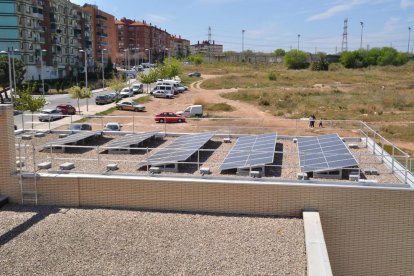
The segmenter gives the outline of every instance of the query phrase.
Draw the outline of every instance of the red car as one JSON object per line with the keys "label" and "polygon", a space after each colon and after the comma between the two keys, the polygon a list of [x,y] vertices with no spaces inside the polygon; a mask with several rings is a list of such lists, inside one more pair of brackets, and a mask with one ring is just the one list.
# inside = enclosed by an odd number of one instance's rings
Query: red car
{"label": "red car", "polygon": [[186,122],[186,118],[184,116],[175,114],[176,113],[168,112],[165,112],[155,115],[155,118],[154,118],[156,122],[162,123],[166,122],[167,123],[181,123]]}
{"label": "red car", "polygon": [[58,105],[57,105],[56,109],[59,111],[64,115],[75,115],[76,113],[76,108],[69,104],[60,104]]}

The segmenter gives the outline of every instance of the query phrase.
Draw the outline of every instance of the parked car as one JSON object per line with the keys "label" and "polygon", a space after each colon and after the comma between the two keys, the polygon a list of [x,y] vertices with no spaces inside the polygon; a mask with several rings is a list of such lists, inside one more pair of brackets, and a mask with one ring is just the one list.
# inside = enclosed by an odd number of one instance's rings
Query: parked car
{"label": "parked car", "polygon": [[104,128],[104,131],[121,131],[122,125],[120,123],[116,122],[110,122],[106,124]]}
{"label": "parked car", "polygon": [[177,115],[181,115],[185,117],[202,117],[203,115],[203,106],[201,105],[192,105],[190,106],[189,106],[182,111],[176,113]]}
{"label": "parked car", "polygon": [[69,126],[69,130],[76,131],[90,131],[92,130],[92,126],[90,124],[82,123],[74,123],[76,124],[72,124]]}
{"label": "parked car", "polygon": [[165,112],[155,115],[154,121],[161,123],[167,122],[165,123],[181,123],[186,122],[186,118],[184,116],[178,115],[174,113],[170,112]]}
{"label": "parked car", "polygon": [[173,85],[167,84],[158,84],[160,85],[156,85],[151,93],[151,94],[155,91],[159,90],[161,91],[165,91],[169,94],[178,95],[179,93],[175,88]]}
{"label": "parked car", "polygon": [[76,108],[73,106],[69,104],[61,104],[57,105],[56,109],[60,111],[63,115],[75,115],[76,113]]}
{"label": "parked car", "polygon": [[41,110],[39,117],[38,116],[39,121],[43,122],[47,122],[56,120],[60,119],[64,117],[62,113],[57,109],[45,109]]}
{"label": "parked car", "polygon": [[201,77],[201,73],[196,71],[196,72],[189,73],[188,76],[191,77]]}
{"label": "parked car", "polygon": [[121,97],[123,98],[132,97],[134,95],[132,89],[128,88],[130,87],[126,87],[122,89],[120,93]]}
{"label": "parked car", "polygon": [[163,90],[156,90],[152,92],[152,95],[157,98],[165,98],[170,99],[174,98],[174,94],[173,94],[170,92]]}
{"label": "parked car", "polygon": [[95,101],[96,105],[107,104],[108,104],[113,102],[113,98],[111,96],[107,95],[98,95],[97,97],[96,95]]}
{"label": "parked car", "polygon": [[113,93],[109,93],[108,96],[112,101],[113,102],[114,102],[121,99],[123,97],[119,94],[114,92]]}
{"label": "parked car", "polygon": [[135,94],[139,94],[143,93],[144,89],[143,84],[139,83],[140,84],[135,84],[131,86],[132,91],[135,96]]}
{"label": "parked car", "polygon": [[116,106],[118,110],[127,110],[139,112],[137,111],[143,111],[145,110],[145,106],[144,105],[133,102],[119,102],[121,103],[117,103]]}

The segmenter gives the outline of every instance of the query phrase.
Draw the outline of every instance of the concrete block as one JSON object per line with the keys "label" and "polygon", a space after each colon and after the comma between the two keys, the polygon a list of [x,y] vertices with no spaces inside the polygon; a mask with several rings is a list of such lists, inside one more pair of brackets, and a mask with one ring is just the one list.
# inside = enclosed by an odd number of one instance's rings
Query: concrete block
{"label": "concrete block", "polygon": [[36,132],[34,136],[37,138],[45,137],[46,135],[46,133],[42,132],[37,132],[37,134]]}
{"label": "concrete block", "polygon": [[161,172],[161,168],[159,167],[151,167],[149,170],[150,173],[153,174],[160,174]]}
{"label": "concrete block", "polygon": [[24,140],[32,140],[32,135],[28,134],[24,134],[26,135],[22,135],[21,139]]}
{"label": "concrete block", "polygon": [[368,175],[379,175],[379,174],[378,170],[374,168],[372,168],[364,170],[365,174]]}
{"label": "concrete block", "polygon": [[200,170],[200,174],[204,176],[205,175],[211,174],[210,168],[208,167],[201,167]]}
{"label": "concrete block", "polygon": [[262,176],[262,172],[260,171],[250,171],[250,177],[255,178],[261,178]]}
{"label": "concrete block", "polygon": [[22,167],[23,167],[25,166],[25,162],[21,160],[17,160],[19,161],[16,161],[16,166],[17,168]]}
{"label": "concrete block", "polygon": [[370,179],[372,180],[368,179],[359,179],[359,182],[362,183],[378,183],[378,180],[374,180]]}
{"label": "concrete block", "polygon": [[44,163],[39,163],[37,166],[39,170],[46,170],[51,168],[52,167],[52,163],[50,162],[42,162]]}
{"label": "concrete block", "polygon": [[302,173],[297,173],[297,179],[300,180],[309,180],[308,174],[304,172],[305,173],[300,172]]}
{"label": "concrete block", "polygon": [[74,167],[75,169],[75,167],[74,163],[68,162],[62,164],[58,167],[62,170],[72,170]]}
{"label": "concrete block", "polygon": [[230,137],[227,137],[223,138],[223,143],[231,143],[231,138]]}
{"label": "concrete block", "polygon": [[359,174],[350,174],[349,176],[349,180],[352,181],[359,181],[360,177]]}
{"label": "concrete block", "polygon": [[113,164],[108,164],[106,167],[107,170],[110,171],[114,171],[119,169],[117,164],[115,163],[111,163]]}
{"label": "concrete block", "polygon": [[350,144],[347,146],[351,149],[358,149],[359,148],[358,144]]}
{"label": "concrete block", "polygon": [[293,138],[293,143],[295,143],[295,145],[298,141],[298,139],[297,138]]}
{"label": "concrete block", "polygon": [[62,133],[61,134],[60,133],[58,137],[61,138],[65,138],[69,135],[68,134]]}

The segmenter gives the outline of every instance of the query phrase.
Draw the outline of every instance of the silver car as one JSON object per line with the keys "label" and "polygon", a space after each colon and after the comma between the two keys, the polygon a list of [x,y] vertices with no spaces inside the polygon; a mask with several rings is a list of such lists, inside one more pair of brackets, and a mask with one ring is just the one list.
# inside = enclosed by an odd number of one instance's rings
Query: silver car
{"label": "silver car", "polygon": [[55,109],[43,109],[40,113],[39,117],[38,118],[40,122],[47,122],[56,120],[60,119],[64,117],[63,115],[59,110]]}
{"label": "silver car", "polygon": [[116,106],[118,110],[126,110],[138,112],[139,111],[143,111],[145,110],[145,106],[141,104],[138,104],[134,102],[119,102],[121,103],[117,103]]}

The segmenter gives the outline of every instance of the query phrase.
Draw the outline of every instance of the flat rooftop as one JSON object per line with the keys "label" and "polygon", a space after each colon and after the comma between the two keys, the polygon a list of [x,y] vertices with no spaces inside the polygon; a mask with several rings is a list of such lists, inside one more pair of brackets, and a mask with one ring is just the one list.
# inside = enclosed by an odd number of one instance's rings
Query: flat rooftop
{"label": "flat rooftop", "polygon": [[[64,153],[50,151],[49,149],[42,150],[42,145],[58,140],[58,134],[52,133],[40,138],[33,137],[30,141],[21,140],[20,136],[16,136],[16,143],[22,143],[22,150],[16,152],[17,157],[21,156],[26,161],[22,171],[33,172],[34,167],[32,146],[36,146],[35,156],[36,164],[52,161],[52,171],[58,171],[61,164],[72,161],[76,167],[70,172],[77,173],[100,174],[105,173],[107,164],[116,163],[120,169],[109,174],[117,175],[136,175],[141,176],[148,175],[147,166],[139,168],[138,164],[161,149],[172,143],[175,137],[167,136],[163,140],[150,139],[140,146],[141,150],[132,150],[131,153],[111,154],[104,148],[122,136],[105,134],[101,137],[91,140],[80,146],[68,146]],[[199,157],[197,153],[185,162],[180,163],[178,172],[170,171],[162,172],[162,175],[181,176],[200,176],[199,167],[209,167],[212,176],[222,176],[240,178],[246,178],[246,176],[238,176],[234,170],[220,172],[219,168],[238,138],[232,138],[230,143],[224,143],[222,137],[214,137],[201,149]],[[266,173],[262,178],[274,180],[297,180],[300,167],[298,146],[291,138],[278,138],[276,146],[273,164],[266,165]],[[375,169],[379,174],[365,174],[364,177],[368,180],[383,184],[402,184],[401,180],[396,177],[391,168],[381,161],[381,156],[375,155],[366,147],[365,142],[350,140],[347,145],[353,144],[356,148],[349,149],[359,164],[361,171]],[[347,179],[330,179],[314,178],[319,181],[340,182],[347,182]],[[46,170],[37,172],[47,173]]]}
{"label": "flat rooftop", "polygon": [[306,255],[303,220],[294,218],[261,217],[149,212],[126,210],[88,209],[79,209],[37,206],[33,207],[13,205],[6,205],[0,212],[0,260],[1,274],[18,274],[31,275],[35,274],[96,275],[120,275],[127,274],[141,275],[156,274],[169,275],[173,274],[188,275],[210,274],[233,275],[306,275]]}

